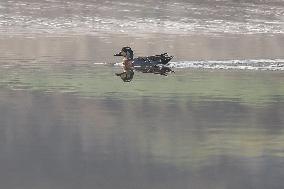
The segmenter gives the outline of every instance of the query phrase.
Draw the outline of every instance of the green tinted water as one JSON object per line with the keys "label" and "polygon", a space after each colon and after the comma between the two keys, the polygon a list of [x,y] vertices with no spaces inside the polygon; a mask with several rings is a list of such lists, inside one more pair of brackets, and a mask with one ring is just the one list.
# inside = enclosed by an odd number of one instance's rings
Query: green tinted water
{"label": "green tinted water", "polygon": [[91,61],[83,64],[79,64],[67,62],[66,63],[40,64],[35,63],[33,64],[2,65],[0,72],[1,86],[7,88],[18,90],[23,89],[35,91],[52,92],[62,92],[75,93],[80,96],[102,98],[111,98],[134,99],[145,97],[149,97],[157,99],[175,99],[186,100],[189,98],[195,101],[203,100],[208,98],[216,100],[225,98],[243,103],[254,104],[261,104],[281,101],[284,93],[284,80],[282,72],[227,71],[194,70],[186,69],[177,69],[175,74],[172,74],[167,77],[157,75],[149,74],[136,73],[133,82],[129,83],[123,83],[119,78],[115,76],[115,72],[119,72],[121,68],[117,66],[109,65],[94,65]]}
{"label": "green tinted water", "polygon": [[[125,41],[132,39],[116,37],[103,38],[71,37],[47,37],[30,39],[22,36],[2,39],[0,66],[0,188],[39,188],[43,189],[98,188],[106,189],[159,188],[167,189],[178,188],[212,188],[216,189],[225,188],[283,188],[284,126],[284,83],[283,72],[180,69],[166,77],[157,75],[136,73],[133,82],[124,83],[114,74],[122,69],[112,65],[98,65],[100,63],[120,61],[111,56]],[[192,58],[182,46],[176,45],[176,57]],[[150,49],[144,45],[145,39],[136,39],[136,48],[145,53]],[[204,47],[203,52],[209,58],[216,55]],[[158,38],[157,43],[163,41]],[[113,42],[108,44],[104,40]]]}

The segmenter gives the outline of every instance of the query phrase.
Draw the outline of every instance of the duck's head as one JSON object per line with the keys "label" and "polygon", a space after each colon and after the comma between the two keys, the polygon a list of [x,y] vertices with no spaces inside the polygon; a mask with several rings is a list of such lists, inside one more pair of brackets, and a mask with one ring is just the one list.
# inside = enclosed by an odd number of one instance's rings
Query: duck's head
{"label": "duck's head", "polygon": [[133,60],[133,52],[131,48],[129,47],[123,47],[121,51],[117,54],[113,55],[116,56],[122,56],[126,58],[131,60],[132,58]]}

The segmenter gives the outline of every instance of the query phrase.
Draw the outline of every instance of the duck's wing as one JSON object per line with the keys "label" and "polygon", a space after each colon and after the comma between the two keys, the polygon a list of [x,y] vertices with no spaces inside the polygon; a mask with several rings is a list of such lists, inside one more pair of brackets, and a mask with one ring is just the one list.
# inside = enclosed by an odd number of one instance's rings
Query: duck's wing
{"label": "duck's wing", "polygon": [[132,65],[133,64],[135,70],[138,71],[145,73],[154,73],[163,75],[167,75],[168,72],[172,72],[172,71],[166,64],[174,57],[172,56],[168,56],[167,52],[163,54],[157,55],[144,57],[140,57],[133,59]]}
{"label": "duck's wing", "polygon": [[163,53],[163,54],[146,57],[151,61],[154,62],[157,64],[167,64],[173,57],[174,56],[170,56],[166,53]]}
{"label": "duck's wing", "polygon": [[150,65],[163,64],[167,64],[173,57],[174,56],[170,56],[166,53],[162,53],[164,54],[150,56],[144,57],[139,57],[135,59],[134,58],[134,62],[136,62],[140,64]]}

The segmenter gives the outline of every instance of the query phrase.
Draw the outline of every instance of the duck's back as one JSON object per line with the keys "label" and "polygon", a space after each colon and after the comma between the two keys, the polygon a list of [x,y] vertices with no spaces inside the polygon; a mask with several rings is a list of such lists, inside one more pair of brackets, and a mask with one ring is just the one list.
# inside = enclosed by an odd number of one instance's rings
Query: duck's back
{"label": "duck's back", "polygon": [[143,69],[151,67],[158,65],[164,65],[168,63],[173,57],[168,55],[167,53],[163,53],[165,54],[151,56],[143,57],[138,57],[133,59],[133,64],[134,68],[139,69]]}

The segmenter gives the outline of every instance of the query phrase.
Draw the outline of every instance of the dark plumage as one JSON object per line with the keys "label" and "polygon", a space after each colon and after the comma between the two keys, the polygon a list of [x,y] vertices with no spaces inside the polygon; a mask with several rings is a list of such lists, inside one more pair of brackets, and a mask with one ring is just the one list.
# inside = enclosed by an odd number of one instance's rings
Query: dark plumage
{"label": "dark plumage", "polygon": [[136,71],[140,71],[144,73],[152,73],[156,74],[167,75],[168,72],[173,72],[166,64],[174,57],[172,56],[168,56],[168,54],[166,53],[162,53],[164,54],[151,56],[144,57],[140,57],[134,58],[132,63]]}
{"label": "dark plumage", "polygon": [[[139,71],[145,73],[151,73],[163,75],[167,75],[170,72],[174,72],[167,65],[169,61],[174,57],[170,56],[166,53],[165,53],[158,55],[142,57],[133,58],[133,52],[131,48],[129,47],[123,47],[121,51],[113,56],[121,56],[125,57],[126,60],[131,61],[132,61],[133,68],[135,71]],[[116,75],[120,76],[124,81],[130,81],[133,77],[134,73],[133,72],[132,78],[126,79],[121,77],[122,75],[129,75],[127,74],[118,74]]]}

